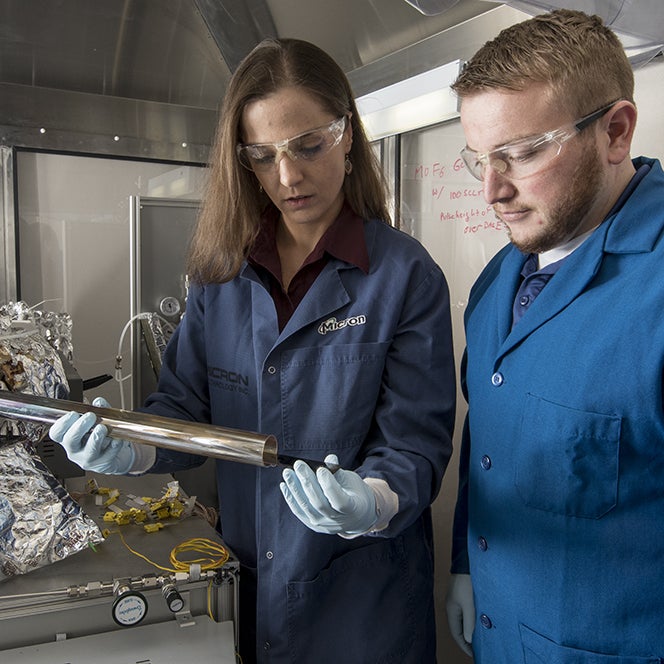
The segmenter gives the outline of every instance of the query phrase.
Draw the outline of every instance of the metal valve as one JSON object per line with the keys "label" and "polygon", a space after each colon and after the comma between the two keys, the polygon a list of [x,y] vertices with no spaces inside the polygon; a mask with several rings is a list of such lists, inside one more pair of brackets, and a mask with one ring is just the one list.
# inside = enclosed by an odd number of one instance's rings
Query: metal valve
{"label": "metal valve", "polygon": [[170,611],[176,613],[182,610],[184,606],[184,601],[178,590],[176,588],[175,584],[171,583],[165,583],[162,587],[162,594]]}

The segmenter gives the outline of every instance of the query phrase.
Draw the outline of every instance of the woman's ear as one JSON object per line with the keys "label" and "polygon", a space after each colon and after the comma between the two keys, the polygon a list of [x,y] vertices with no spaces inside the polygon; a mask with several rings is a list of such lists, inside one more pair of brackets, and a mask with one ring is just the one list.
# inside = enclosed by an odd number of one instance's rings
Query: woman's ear
{"label": "woman's ear", "polygon": [[606,125],[606,134],[608,138],[608,158],[610,163],[617,164],[621,163],[625,158],[629,158],[632,139],[636,124],[637,114],[636,106],[628,101],[624,100],[619,102],[610,110],[605,119]]}
{"label": "woman's ear", "polygon": [[344,149],[347,154],[350,150],[352,143],[353,129],[351,120],[352,116],[352,113],[348,113],[347,117],[346,128],[344,132]]}

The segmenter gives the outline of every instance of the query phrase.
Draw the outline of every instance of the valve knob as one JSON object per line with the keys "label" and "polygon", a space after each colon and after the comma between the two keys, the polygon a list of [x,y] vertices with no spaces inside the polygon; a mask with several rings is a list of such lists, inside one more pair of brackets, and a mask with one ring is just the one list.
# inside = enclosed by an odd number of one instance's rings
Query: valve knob
{"label": "valve knob", "polygon": [[162,585],[162,594],[170,611],[174,613],[182,610],[185,602],[173,583],[169,583]]}

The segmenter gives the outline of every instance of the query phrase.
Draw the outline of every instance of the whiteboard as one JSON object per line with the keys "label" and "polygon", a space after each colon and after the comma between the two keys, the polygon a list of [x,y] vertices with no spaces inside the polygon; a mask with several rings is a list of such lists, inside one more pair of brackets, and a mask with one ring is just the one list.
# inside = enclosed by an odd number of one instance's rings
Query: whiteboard
{"label": "whiteboard", "polygon": [[[401,136],[401,224],[403,229],[421,241],[443,270],[449,282],[454,321],[460,317],[453,312],[461,313],[467,303],[470,288],[481,271],[496,252],[508,242],[506,226],[496,218],[490,205],[484,200],[481,183],[469,174],[459,154],[465,143],[460,121],[456,119],[446,123]],[[463,330],[454,330],[457,341],[463,341]]]}

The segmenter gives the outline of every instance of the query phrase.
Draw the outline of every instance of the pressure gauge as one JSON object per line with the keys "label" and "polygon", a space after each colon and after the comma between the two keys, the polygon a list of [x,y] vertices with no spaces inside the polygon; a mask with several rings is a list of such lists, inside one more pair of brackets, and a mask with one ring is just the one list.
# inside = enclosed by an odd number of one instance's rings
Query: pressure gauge
{"label": "pressure gauge", "polygon": [[179,300],[175,297],[171,296],[167,296],[162,299],[159,304],[159,308],[161,313],[166,316],[175,316],[179,314],[181,310],[181,306]]}
{"label": "pressure gauge", "polygon": [[112,606],[112,616],[115,622],[122,626],[134,626],[141,622],[147,613],[147,602],[144,596],[140,592],[121,589]]}

